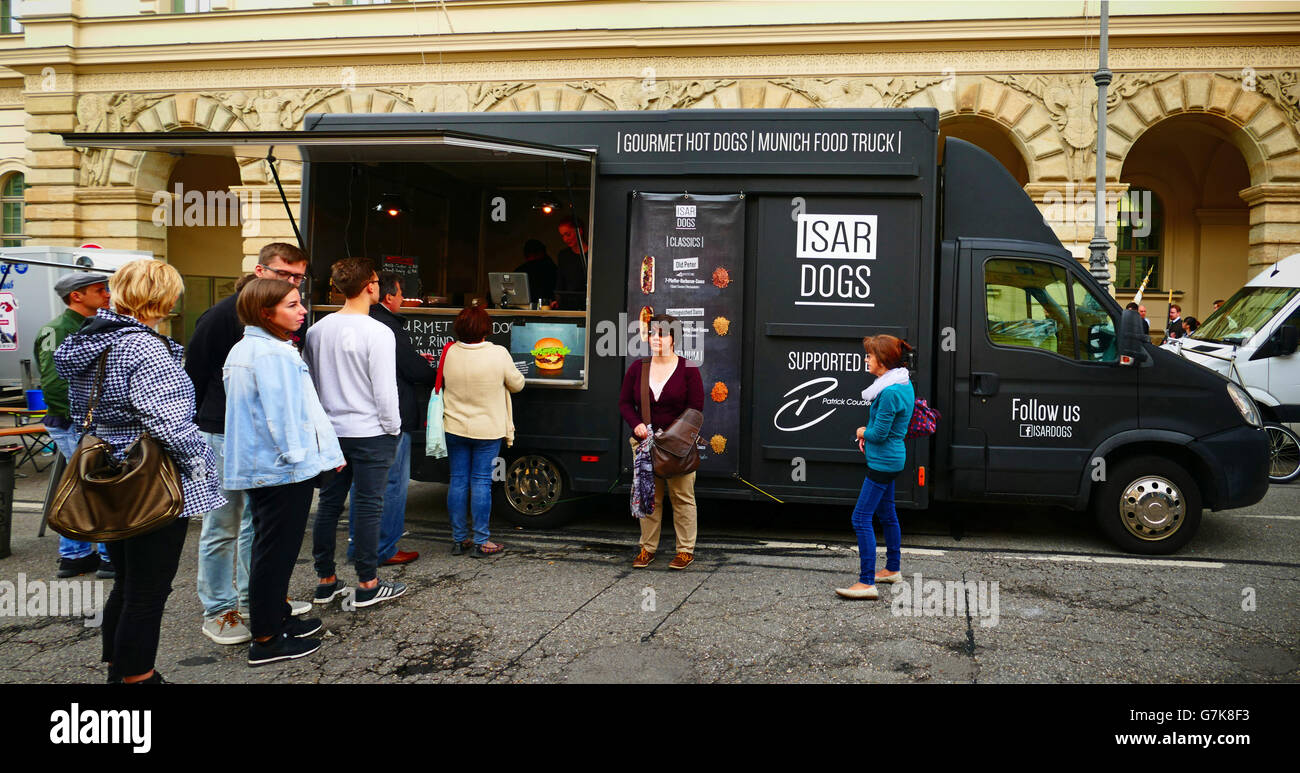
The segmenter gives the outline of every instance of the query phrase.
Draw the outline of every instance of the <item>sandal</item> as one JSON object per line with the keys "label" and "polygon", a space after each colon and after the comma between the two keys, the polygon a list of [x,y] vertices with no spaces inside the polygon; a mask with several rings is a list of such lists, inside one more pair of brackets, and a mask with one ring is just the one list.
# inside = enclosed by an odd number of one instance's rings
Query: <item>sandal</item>
{"label": "sandal", "polygon": [[471,553],[471,557],[484,557],[501,553],[505,549],[503,545],[489,542],[480,545],[475,545]]}

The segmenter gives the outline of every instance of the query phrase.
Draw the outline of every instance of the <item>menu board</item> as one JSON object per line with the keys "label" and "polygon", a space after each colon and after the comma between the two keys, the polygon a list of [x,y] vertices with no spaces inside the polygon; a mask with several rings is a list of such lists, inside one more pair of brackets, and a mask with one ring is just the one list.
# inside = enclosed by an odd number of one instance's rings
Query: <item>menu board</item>
{"label": "menu board", "polygon": [[707,447],[701,455],[700,472],[727,475],[737,471],[740,439],[742,275],[744,248],[744,194],[724,195],[637,193],[632,194],[629,234],[628,311],[629,326],[637,329],[625,365],[650,354],[643,323],[656,314],[669,314],[681,322],[681,338],[675,341],[678,354],[686,358],[688,366],[699,367],[704,390],[703,437]]}
{"label": "menu board", "polygon": [[386,255],[383,259],[383,270],[399,274],[403,297],[408,298],[420,298],[422,290],[418,266],[418,258],[411,256],[404,256]]}

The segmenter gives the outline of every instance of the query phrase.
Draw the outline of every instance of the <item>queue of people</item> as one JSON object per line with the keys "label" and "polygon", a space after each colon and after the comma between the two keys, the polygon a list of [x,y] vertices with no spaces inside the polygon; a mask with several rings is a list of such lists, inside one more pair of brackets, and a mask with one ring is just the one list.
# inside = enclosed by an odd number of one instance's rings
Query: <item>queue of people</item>
{"label": "queue of people", "polygon": [[[120,458],[144,431],[156,438],[180,470],[184,498],[182,516],[157,531],[103,545],[117,578],[106,604],[102,653],[110,683],[160,683],[164,678],[153,669],[163,612],[192,518],[201,516],[198,593],[203,612],[202,633],[219,644],[248,644],[250,666],[308,656],[320,648],[321,619],[303,617],[313,605],[288,598],[293,569],[304,540],[315,490],[320,490],[312,537],[317,606],[347,596],[357,609],[395,600],[408,592],[404,583],[380,579],[379,567],[410,562],[419,555],[396,549],[403,530],[411,430],[421,424],[422,389],[441,388],[450,470],[448,500],[453,554],[484,558],[506,549],[490,538],[492,467],[514,435],[512,398],[525,384],[507,349],[486,340],[492,321],[484,309],[470,306],[458,315],[437,372],[414,349],[400,322],[400,277],[377,273],[369,259],[347,258],[332,265],[330,281],[347,302],[302,333],[307,313],[299,289],[306,276],[307,258],[294,246],[277,242],[262,249],[255,271],[238,282],[236,294],[212,307],[198,322],[184,368],[181,347],[155,330],[176,305],[183,285],[174,267],[151,259],[129,262],[110,279],[83,273],[55,288],[84,325],[69,317],[49,356],[67,391],[66,408],[56,393],[51,411],[70,427],[59,448],[68,456],[87,426]],[[894,479],[902,472],[914,394],[904,362],[911,346],[885,334],[863,339],[873,382],[864,392],[869,421],[856,433],[867,465],[861,494],[851,520],[859,542],[859,582],[835,592],[850,599],[877,598],[876,584],[899,579],[901,533],[894,505]],[[646,329],[652,357],[634,362],[625,374],[618,407],[636,445],[705,405],[700,373],[676,352],[680,321],[656,314]],[[634,568],[649,567],[658,549],[666,497],[673,510],[675,554],[668,568],[684,570],[694,561],[698,524],[694,470],[655,476],[641,518]],[[346,500],[351,500],[348,559],[357,574],[354,590],[339,576],[335,555],[340,517]],[[885,527],[886,569],[877,573],[874,523]]]}

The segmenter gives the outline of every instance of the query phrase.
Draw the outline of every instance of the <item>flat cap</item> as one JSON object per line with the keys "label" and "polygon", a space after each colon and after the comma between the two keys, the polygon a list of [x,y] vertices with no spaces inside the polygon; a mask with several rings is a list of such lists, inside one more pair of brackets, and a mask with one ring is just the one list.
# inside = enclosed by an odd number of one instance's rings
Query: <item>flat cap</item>
{"label": "flat cap", "polygon": [[54,283],[54,292],[62,299],[72,292],[99,283],[107,283],[109,279],[108,275],[86,272],[75,272],[61,277]]}

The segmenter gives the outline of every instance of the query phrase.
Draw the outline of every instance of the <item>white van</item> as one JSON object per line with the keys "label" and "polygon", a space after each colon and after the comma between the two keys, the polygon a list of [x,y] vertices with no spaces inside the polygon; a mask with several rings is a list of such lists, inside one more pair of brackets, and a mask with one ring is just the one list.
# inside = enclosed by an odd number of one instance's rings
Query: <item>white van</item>
{"label": "white van", "polygon": [[1164,346],[1244,386],[1257,404],[1270,429],[1273,452],[1270,477],[1274,482],[1283,482],[1300,477],[1300,442],[1294,432],[1300,425],[1300,356],[1297,352],[1297,343],[1300,339],[1300,252],[1281,260],[1251,280],[1234,294],[1189,337],[1169,342]]}

